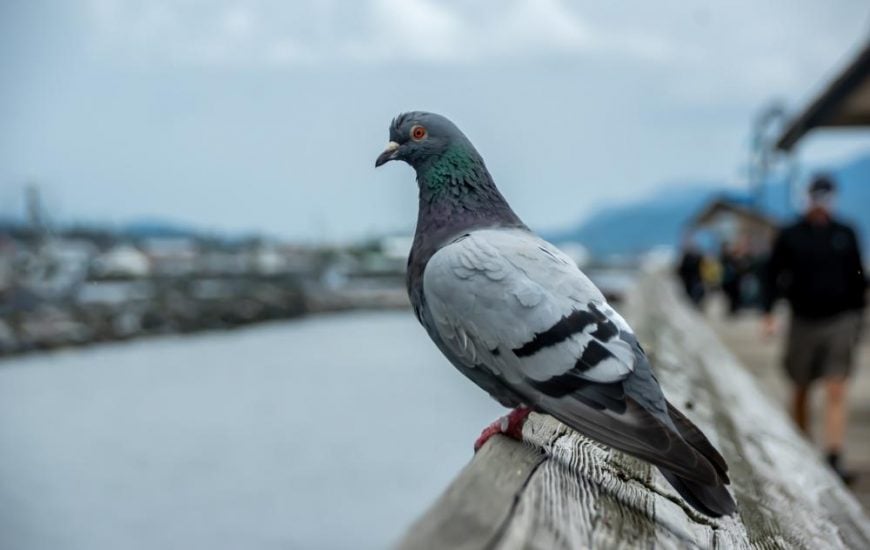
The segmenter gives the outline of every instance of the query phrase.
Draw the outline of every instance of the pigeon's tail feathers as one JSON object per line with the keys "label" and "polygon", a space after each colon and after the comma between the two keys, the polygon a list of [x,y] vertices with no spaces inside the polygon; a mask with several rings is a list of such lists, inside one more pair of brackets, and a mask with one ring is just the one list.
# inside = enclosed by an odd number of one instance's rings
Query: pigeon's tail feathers
{"label": "pigeon's tail feathers", "polygon": [[630,398],[624,400],[625,411],[617,413],[606,408],[607,401],[600,399],[598,393],[603,385],[594,384],[589,387],[588,395],[574,394],[562,397],[553,397],[540,392],[530,398],[526,396],[526,402],[530,403],[586,436],[647,461],[658,467],[666,468],[682,477],[704,484],[715,484],[722,483],[717,470],[699,451],[683,438],[675,428],[667,425],[655,415]]}
{"label": "pigeon's tail feathers", "polygon": [[700,429],[668,401],[667,406],[668,415],[677,429],[681,437],[708,460],[715,469],[720,479],[726,484],[730,482],[727,472],[728,470],[727,464],[721,455]]}
{"label": "pigeon's tail feathers", "polygon": [[668,418],[661,420],[629,398],[625,400],[626,410],[621,414],[614,414],[571,399],[555,399],[538,394],[538,407],[585,435],[601,442],[650,462],[661,470],[668,481],[689,504],[701,513],[713,517],[732,514],[737,507],[725,486],[728,482],[727,466],[723,458],[696,426],[672,406],[668,406]]}
{"label": "pigeon's tail feathers", "polygon": [[667,402],[668,414],[681,437],[688,443],[710,463],[716,471],[720,483],[712,484],[705,484],[685,478],[666,468],[660,467],[660,471],[668,481],[687,502],[700,512],[711,517],[718,517],[734,513],[736,509],[736,504],[725,486],[729,481],[727,473],[727,465],[723,457],[698,427],[692,423],[686,416],[669,402]]}
{"label": "pigeon's tail feathers", "polygon": [[661,472],[667,480],[682,497],[687,502],[698,511],[706,515],[714,518],[733,514],[736,510],[736,504],[724,484],[706,485],[683,478],[667,469],[659,467]]}

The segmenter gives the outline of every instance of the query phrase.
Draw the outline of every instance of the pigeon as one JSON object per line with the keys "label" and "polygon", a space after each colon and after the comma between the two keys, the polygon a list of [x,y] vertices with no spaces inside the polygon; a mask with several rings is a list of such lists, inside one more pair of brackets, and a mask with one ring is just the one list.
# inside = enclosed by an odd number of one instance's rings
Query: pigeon
{"label": "pigeon", "polygon": [[415,169],[420,201],[415,234],[408,260],[406,282],[413,311],[437,347],[458,370],[512,412],[483,431],[475,449],[497,432],[522,440],[522,425],[530,411],[548,414],[585,436],[656,465],[670,484],[695,509],[712,518],[734,513],[737,507],[726,487],[729,482],[726,461],[697,426],[666,400],[644,352],[628,323],[610,306],[601,292],[567,255],[531,231],[516,214],[496,186],[481,156],[466,136],[446,116],[420,111],[401,114],[390,123],[388,147],[376,158],[376,167],[397,159]]}

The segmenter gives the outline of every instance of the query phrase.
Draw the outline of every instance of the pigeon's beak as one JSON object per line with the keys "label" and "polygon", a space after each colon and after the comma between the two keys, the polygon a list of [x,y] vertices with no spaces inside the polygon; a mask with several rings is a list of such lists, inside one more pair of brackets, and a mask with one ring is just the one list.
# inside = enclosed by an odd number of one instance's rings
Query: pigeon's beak
{"label": "pigeon's beak", "polygon": [[399,148],[399,144],[391,140],[387,145],[384,151],[380,154],[376,160],[375,166],[378,167],[392,160],[395,160]]}

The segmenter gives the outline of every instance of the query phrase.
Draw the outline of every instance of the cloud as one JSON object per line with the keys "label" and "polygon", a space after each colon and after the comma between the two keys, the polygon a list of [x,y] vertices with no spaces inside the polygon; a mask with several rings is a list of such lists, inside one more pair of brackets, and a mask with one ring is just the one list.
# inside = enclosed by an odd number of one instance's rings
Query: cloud
{"label": "cloud", "polygon": [[588,24],[561,0],[537,0],[487,1],[470,8],[464,4],[426,0],[372,0],[357,2],[297,2],[292,4],[259,2],[250,4],[177,2],[130,0],[91,0],[90,11],[98,46],[105,53],[129,55],[148,62],[236,66],[241,65],[292,66],[301,64],[354,62],[385,63],[400,61],[451,63],[472,63],[496,59],[534,57],[592,51],[596,36]]}
{"label": "cloud", "polygon": [[836,33],[860,23],[846,20],[835,10],[821,10],[810,0],[780,0],[761,5],[751,0],[736,0],[727,6],[702,4],[688,8],[681,4],[651,5],[647,2],[577,4],[564,0],[480,0],[471,3],[458,0],[301,0],[291,3],[263,0],[243,3],[233,0],[91,0],[89,7],[97,51],[125,63],[131,60],[146,64],[287,70],[301,66],[382,65],[396,63],[467,65],[548,60],[580,59],[608,67],[608,72],[635,73],[649,93],[656,93],[703,107],[758,100],[767,95],[806,86],[805,75],[820,72],[841,47]]}
{"label": "cloud", "polygon": [[588,50],[590,34],[585,24],[558,0],[517,0],[490,6],[492,9],[472,11],[429,0],[375,0],[371,5],[369,25],[359,37],[340,49],[353,59],[362,59],[374,63],[401,60],[452,63],[472,63],[509,58],[546,56],[556,53],[578,53]]}
{"label": "cloud", "polygon": [[347,41],[338,40],[340,45],[337,51],[323,53],[331,58],[343,54],[354,60],[379,61],[399,59],[430,61],[445,61],[454,60],[461,56],[463,51],[464,34],[468,31],[466,24],[455,12],[447,7],[428,0],[376,0],[370,4],[369,29],[359,36]]}
{"label": "cloud", "polygon": [[593,37],[588,25],[559,0],[525,0],[512,3],[502,16],[495,19],[484,40],[486,44],[491,44],[493,54],[510,55],[517,51],[558,52],[580,52],[589,50]]}
{"label": "cloud", "polygon": [[122,62],[130,60],[140,63],[203,66],[285,65],[305,62],[312,57],[305,47],[288,35],[269,31],[270,12],[253,5],[226,2],[209,5],[188,1],[173,2],[164,0],[91,0],[89,10],[95,47],[101,54],[117,58]]}

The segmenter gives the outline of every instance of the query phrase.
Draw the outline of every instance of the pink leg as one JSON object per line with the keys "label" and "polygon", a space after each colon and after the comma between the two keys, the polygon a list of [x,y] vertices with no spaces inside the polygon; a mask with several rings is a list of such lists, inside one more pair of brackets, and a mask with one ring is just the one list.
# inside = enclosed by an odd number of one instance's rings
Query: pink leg
{"label": "pink leg", "polygon": [[502,434],[522,442],[522,428],[525,421],[531,410],[529,407],[518,407],[506,415],[498,419],[483,430],[473,446],[476,453],[493,435]]}

